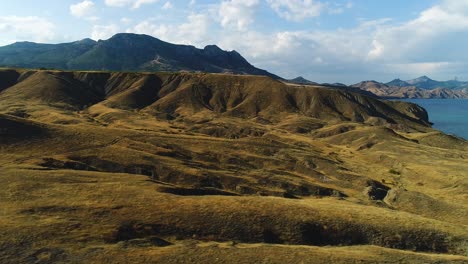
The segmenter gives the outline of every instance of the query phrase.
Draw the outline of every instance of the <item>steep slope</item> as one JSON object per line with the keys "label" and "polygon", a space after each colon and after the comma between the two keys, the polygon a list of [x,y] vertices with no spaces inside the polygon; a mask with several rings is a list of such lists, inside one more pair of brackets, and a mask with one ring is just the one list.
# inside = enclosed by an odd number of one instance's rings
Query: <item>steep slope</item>
{"label": "steep slope", "polygon": [[196,71],[220,73],[222,72],[242,74],[263,75],[279,79],[279,77],[264,70],[256,68],[235,51],[224,51],[214,45],[207,46],[203,49],[198,49],[192,46],[171,44],[147,35],[141,35],[125,33],[120,33],[107,40],[94,41],[89,39],[68,43],[54,45],[50,44],[40,44],[28,42],[22,42],[0,47],[0,66],[31,68],[50,68],[54,69],[132,71]]}

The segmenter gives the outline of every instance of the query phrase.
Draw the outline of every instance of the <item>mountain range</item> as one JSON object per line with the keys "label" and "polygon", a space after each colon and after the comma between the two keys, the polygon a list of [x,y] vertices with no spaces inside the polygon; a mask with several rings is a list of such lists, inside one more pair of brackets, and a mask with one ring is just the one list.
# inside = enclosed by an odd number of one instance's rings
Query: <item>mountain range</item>
{"label": "mountain range", "polygon": [[422,76],[415,79],[404,81],[399,79],[395,79],[387,83],[383,83],[372,80],[368,81],[363,81],[353,85],[349,86],[339,83],[330,84],[326,83],[319,84],[306,79],[302,76],[288,80],[286,82],[297,85],[318,85],[339,88],[344,90],[362,93],[367,93],[366,96],[377,96],[382,98],[395,99],[415,98],[428,99],[464,99],[468,98],[468,82],[458,81],[459,80],[439,81],[433,80],[426,76]]}
{"label": "mountain range", "polygon": [[[42,44],[30,42],[19,42],[6,46],[0,47],[0,67],[70,70],[122,71],[133,72],[159,72],[164,71],[175,72],[180,71],[241,74],[267,76],[295,85],[319,85],[318,83],[308,80],[301,76],[293,79],[287,80],[265,70],[257,68],[248,62],[242,55],[235,51],[225,51],[214,45],[209,45],[200,50],[193,46],[172,44],[147,35],[124,33],[119,33],[107,40],[96,41],[88,39],[67,43],[57,44]],[[468,98],[468,83],[456,80],[438,81],[423,76],[418,78],[404,81],[399,79],[395,79],[387,83],[381,83],[374,81],[366,81],[350,86],[339,83],[330,84],[326,83],[321,85],[365,94],[369,96],[375,95],[384,98]]]}
{"label": "mountain range", "polygon": [[382,98],[391,98],[395,99],[402,98],[441,99],[464,99],[468,98],[468,83],[453,80],[449,81],[436,81],[431,79],[426,76],[423,76],[412,80],[404,81],[397,79],[387,83],[382,83],[375,81],[364,81],[351,86],[354,87],[361,89],[361,90],[370,92]]}
{"label": "mountain range", "polygon": [[196,71],[216,73],[229,73],[271,76],[276,79],[281,78],[267,71],[256,68],[252,65],[236,51],[224,51],[215,45],[209,45],[202,49],[198,49],[193,46],[172,44],[147,35],[121,33],[115,35],[109,39],[96,41],[89,39],[68,43],[56,44],[41,44],[30,42],[19,42],[9,45],[0,48],[0,66],[23,68],[43,68],[65,70],[91,70],[124,71]]}
{"label": "mountain range", "polygon": [[388,86],[392,86],[405,87],[413,86],[417,88],[429,90],[440,88],[457,89],[461,89],[468,88],[468,82],[460,81],[457,80],[439,81],[434,80],[426,76],[422,76],[415,79],[404,81],[399,79],[395,79],[385,84]]}

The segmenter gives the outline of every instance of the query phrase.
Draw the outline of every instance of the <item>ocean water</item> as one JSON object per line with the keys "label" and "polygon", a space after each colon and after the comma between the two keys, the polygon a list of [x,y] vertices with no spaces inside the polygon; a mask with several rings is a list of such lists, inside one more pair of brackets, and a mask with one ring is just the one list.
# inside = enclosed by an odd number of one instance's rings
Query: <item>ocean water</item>
{"label": "ocean water", "polygon": [[426,109],[429,115],[430,122],[434,123],[433,128],[440,130],[446,133],[458,136],[468,140],[468,99],[405,99],[398,101],[403,101],[415,103]]}

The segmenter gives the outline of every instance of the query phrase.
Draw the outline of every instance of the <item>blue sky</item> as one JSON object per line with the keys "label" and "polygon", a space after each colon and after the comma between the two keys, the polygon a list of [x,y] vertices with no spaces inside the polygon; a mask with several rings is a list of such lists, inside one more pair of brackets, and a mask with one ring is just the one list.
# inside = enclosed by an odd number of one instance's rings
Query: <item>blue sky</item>
{"label": "blue sky", "polygon": [[468,56],[468,0],[397,0],[387,1],[365,0],[193,0],[44,0],[3,1],[0,5],[0,45],[5,45],[18,41],[31,41],[47,43],[68,42],[85,38],[106,39],[119,32],[128,32],[152,35],[166,41],[192,45],[201,48],[209,44],[215,44],[226,50],[237,50],[253,64],[287,78],[291,78],[301,75],[311,80],[321,82],[340,82],[351,84],[363,80],[389,81],[394,78],[410,79],[423,75],[442,80],[457,78],[468,80],[467,66]]}

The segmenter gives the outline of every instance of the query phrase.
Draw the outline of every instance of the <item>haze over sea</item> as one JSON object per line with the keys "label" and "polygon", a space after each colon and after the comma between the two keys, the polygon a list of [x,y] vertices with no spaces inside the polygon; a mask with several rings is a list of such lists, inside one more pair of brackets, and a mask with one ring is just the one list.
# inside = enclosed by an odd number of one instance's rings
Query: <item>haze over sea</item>
{"label": "haze over sea", "polygon": [[448,134],[451,134],[468,139],[468,100],[458,99],[406,99],[401,101],[413,102],[425,108],[428,112],[430,122],[434,123],[433,128],[440,130]]}

